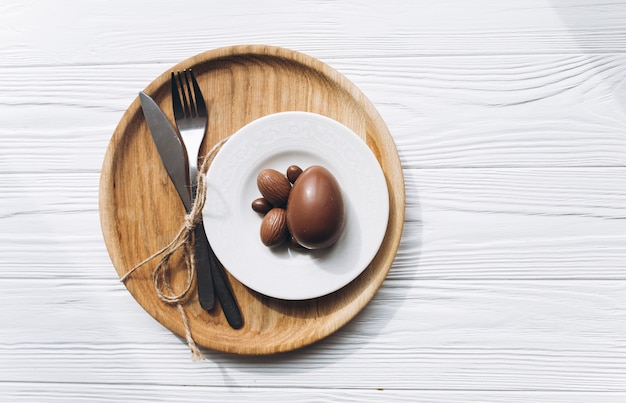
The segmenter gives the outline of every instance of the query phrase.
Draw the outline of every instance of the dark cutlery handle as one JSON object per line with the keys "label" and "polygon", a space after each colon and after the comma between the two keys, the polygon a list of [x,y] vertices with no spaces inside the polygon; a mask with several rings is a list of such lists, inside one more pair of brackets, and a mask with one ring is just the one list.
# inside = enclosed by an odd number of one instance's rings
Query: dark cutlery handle
{"label": "dark cutlery handle", "polygon": [[211,267],[214,264],[211,258],[212,254],[205,231],[203,223],[199,222],[196,226],[194,231],[197,283],[197,289],[199,302],[202,308],[206,310],[212,310],[215,304],[215,299],[214,284]]}
{"label": "dark cutlery handle", "polygon": [[230,287],[223,267],[211,249],[211,270],[217,297],[222,307],[226,320],[233,329],[240,329],[243,325],[243,317],[233,293]]}

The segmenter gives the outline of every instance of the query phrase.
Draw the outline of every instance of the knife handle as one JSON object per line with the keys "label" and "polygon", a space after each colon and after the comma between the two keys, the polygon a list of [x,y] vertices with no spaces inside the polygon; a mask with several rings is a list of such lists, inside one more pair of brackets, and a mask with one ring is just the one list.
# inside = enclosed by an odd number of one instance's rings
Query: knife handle
{"label": "knife handle", "polygon": [[199,302],[202,308],[208,311],[213,309],[215,302],[214,282],[212,276],[211,266],[214,264],[211,259],[212,251],[211,252],[202,220],[196,226],[194,230],[195,258],[197,281],[197,289]]}
{"label": "knife handle", "polygon": [[223,267],[213,252],[209,245],[211,256],[211,270],[215,288],[215,292],[220,303],[226,319],[232,329],[240,329],[243,325],[243,318],[233,293],[229,286],[225,271]]}

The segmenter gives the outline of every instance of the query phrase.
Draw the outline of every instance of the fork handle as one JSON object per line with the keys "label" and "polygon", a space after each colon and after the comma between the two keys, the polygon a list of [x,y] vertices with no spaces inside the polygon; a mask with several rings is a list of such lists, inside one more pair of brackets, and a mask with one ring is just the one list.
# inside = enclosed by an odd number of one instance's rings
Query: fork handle
{"label": "fork handle", "polygon": [[212,266],[211,251],[202,221],[200,221],[196,226],[194,230],[195,258],[197,281],[197,289],[199,301],[202,308],[208,311],[213,309],[215,302],[214,282],[212,276],[211,266]]}
{"label": "fork handle", "polygon": [[209,245],[211,256],[211,266],[210,264],[213,279],[215,284],[215,291],[222,308],[222,310],[229,325],[234,329],[240,329],[243,325],[243,318],[237,302],[231,289],[229,286],[224,269]]}

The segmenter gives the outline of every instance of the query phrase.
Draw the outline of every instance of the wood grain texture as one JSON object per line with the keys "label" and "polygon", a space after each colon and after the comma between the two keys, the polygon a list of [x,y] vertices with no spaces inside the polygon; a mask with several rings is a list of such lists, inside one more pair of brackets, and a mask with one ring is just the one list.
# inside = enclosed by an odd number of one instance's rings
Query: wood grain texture
{"label": "wood grain texture", "polygon": [[178,338],[143,312],[122,286],[112,281],[80,281],[72,279],[52,280],[30,280],[30,294],[17,287],[19,280],[1,281],[0,303],[14,307],[1,313],[5,327],[0,345],[0,379],[8,383],[42,384],[99,385],[125,385],[149,389],[160,385],[170,387],[189,385],[240,390],[248,388],[308,388],[362,390],[373,389],[427,391],[538,391],[623,392],[624,364],[626,357],[623,335],[626,328],[626,312],[623,308],[625,281],[514,281],[387,280],[373,300],[354,320],[322,342],[297,350],[273,356],[241,356],[205,350],[208,360],[191,363],[184,340]]}
{"label": "wood grain texture", "polygon": [[[339,51],[335,57],[323,60],[358,86],[374,104],[386,123],[399,150],[402,165],[406,168],[457,168],[626,167],[626,57],[622,54],[584,55],[558,55],[344,58]],[[15,139],[0,150],[0,169],[4,172],[51,172],[99,172],[108,142],[123,113],[141,89],[177,62],[121,65],[54,66],[19,68],[3,68],[0,77],[0,116],[4,124],[0,127],[0,136]],[[25,159],[37,159],[37,164],[20,164]]]}
{"label": "wood grain texture", "polygon": [[94,385],[87,393],[82,385],[67,385],[61,390],[50,390],[51,384],[24,384],[16,383],[6,385],[6,397],[12,402],[48,401],[53,402],[85,402],[144,401],[148,395],[151,402],[173,402],[185,396],[185,402],[206,402],[209,395],[212,401],[236,401],[275,402],[279,401],[308,403],[317,402],[389,402],[457,403],[471,401],[490,402],[544,403],[546,398],[555,403],[586,403],[599,400],[608,403],[625,401],[626,394],[619,392],[602,393],[554,391],[543,393],[517,391],[505,392],[483,391],[450,391],[444,394],[440,391],[392,390],[371,388],[366,390],[352,389],[309,389],[305,392],[297,388],[243,388],[239,390],[225,390],[220,387],[208,387],[166,386],[156,385],[150,386],[147,393],[146,386],[120,385],[116,388],[116,397],[111,397],[111,388],[106,385]]}
{"label": "wood grain texture", "polygon": [[[388,226],[381,246],[373,260],[359,276],[344,288],[321,298],[298,301],[287,301],[270,298],[249,289],[230,276],[230,283],[244,318],[242,329],[232,329],[217,309],[207,312],[200,308],[195,292],[184,306],[195,342],[206,347],[238,354],[269,354],[287,351],[313,343],[327,336],[345,324],[368,303],[384,279],[394,259],[400,239],[404,217],[404,184],[399,158],[393,141],[384,123],[369,100],[351,83],[337,72],[321,62],[300,53],[281,48],[264,46],[240,46],[219,49],[196,56],[173,67],[174,71],[192,67],[209,107],[209,125],[201,156],[249,122],[266,115],[284,111],[305,111],[324,115],[342,123],[359,135],[379,161],[388,184],[390,209]],[[122,277],[136,264],[168,244],[180,228],[184,212],[167,174],[162,166],[136,99],[123,117],[114,134],[104,161],[100,190],[100,207],[104,239],[118,274]],[[154,289],[152,274],[159,260],[155,259],[136,271],[125,283],[137,301],[155,318],[178,335],[185,335],[183,320],[175,306],[161,302]],[[171,115],[169,72],[164,72],[145,90]],[[172,286],[177,293],[184,288],[186,278],[180,275],[184,263],[179,252],[172,258],[173,274]]]}
{"label": "wood grain texture", "polygon": [[[624,264],[626,260],[624,219],[626,204],[624,188],[616,185],[626,182],[626,170],[622,168],[562,168],[525,169],[511,168],[405,169],[406,215],[401,243],[389,277],[397,279],[446,279],[455,281],[497,279],[625,280]],[[115,280],[115,273],[104,245],[97,208],[99,173],[7,174],[0,175],[2,230],[0,234],[0,279],[53,279],[59,276],[88,280]],[[38,254],[25,254],[35,242],[38,246]],[[31,230],[39,224],[42,231]],[[85,270],[86,261],[91,269]]]}
{"label": "wood grain texture", "polygon": [[[439,2],[284,1],[244,2],[190,1],[191,11],[164,1],[56,1],[0,2],[0,256],[0,400],[4,402],[183,401],[229,401],[624,402],[626,390],[624,307],[626,126],[626,3],[591,0],[525,0],[520,2],[447,0]],[[208,360],[192,364],[185,343],[144,312],[120,282],[104,246],[98,215],[98,183],[106,148],[120,118],[141,89],[179,61],[213,48],[248,43],[272,44],[297,50],[322,60],[351,80],[377,107],[397,145],[406,180],[406,218],[397,257],[377,295],[349,324],[317,344],[273,357],[242,357],[205,350]]]}
{"label": "wood grain texture", "polygon": [[[527,0],[520,4],[510,4],[495,0],[476,0],[469,7],[464,0],[446,0],[435,3],[425,0],[412,1],[364,2],[358,0],[293,2],[282,0],[268,0],[261,4],[194,0],[186,2],[186,7],[172,7],[170,2],[162,0],[128,6],[126,1],[98,1],[88,5],[78,0],[4,3],[0,9],[4,22],[1,36],[11,47],[0,49],[0,67],[14,66],[96,64],[175,63],[207,49],[240,44],[270,44],[300,50],[317,58],[330,59],[337,57],[376,57],[451,55],[478,55],[622,53],[626,45],[626,5],[618,1],[612,2],[577,0]],[[57,16],[51,21],[46,20],[49,15]],[[131,40],[129,32],[135,34]]]}

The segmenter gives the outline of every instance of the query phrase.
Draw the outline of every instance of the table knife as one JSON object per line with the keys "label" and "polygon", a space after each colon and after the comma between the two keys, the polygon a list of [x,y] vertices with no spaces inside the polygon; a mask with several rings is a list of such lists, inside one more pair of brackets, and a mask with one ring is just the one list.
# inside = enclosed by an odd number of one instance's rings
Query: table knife
{"label": "table knife", "polygon": [[[184,146],[177,133],[165,114],[152,98],[142,91],[139,95],[143,112],[147,123],[163,164],[178,193],[187,212],[191,211],[192,203],[189,183],[188,164]],[[198,277],[198,290],[201,306],[204,299],[203,308],[209,310],[213,308],[214,292],[216,294],[229,325],[236,329],[240,328],[243,324],[241,313],[227,282],[221,264],[211,249],[206,236],[202,221],[196,226],[195,233],[196,266]]]}

